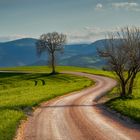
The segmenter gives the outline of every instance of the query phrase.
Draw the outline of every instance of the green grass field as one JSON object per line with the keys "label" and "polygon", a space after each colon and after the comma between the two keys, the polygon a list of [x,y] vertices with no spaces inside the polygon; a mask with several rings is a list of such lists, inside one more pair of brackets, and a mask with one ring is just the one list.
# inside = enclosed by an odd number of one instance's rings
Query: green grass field
{"label": "green grass field", "polygon": [[16,129],[21,119],[25,118],[25,114],[26,110],[31,110],[33,106],[35,106],[42,102],[67,93],[84,88],[93,84],[93,82],[87,78],[81,77],[65,74],[50,75],[41,73],[26,74],[22,73],[23,74],[17,73],[0,73],[0,140],[12,140],[15,134]]}
{"label": "green grass field", "polygon": [[[24,111],[23,113],[24,108],[28,107],[31,108],[31,107],[36,105],[43,101],[48,100],[55,97],[71,91],[77,90],[91,84],[91,81],[88,80],[84,78],[77,78],[74,76],[70,76],[63,74],[59,74],[55,76],[49,76],[43,73],[47,72],[51,72],[49,68],[45,66],[34,66],[32,67],[25,67],[5,68],[1,68],[0,70],[6,70],[25,71],[23,72],[29,71],[34,73],[32,74],[1,74],[0,77],[0,85],[1,83],[0,90],[1,90],[0,95],[0,104],[1,108],[0,110],[0,114],[3,114],[2,116],[0,115],[0,121],[3,123],[0,123],[0,140],[10,140],[14,133],[18,123],[20,119],[24,117],[25,116]],[[133,98],[131,99],[127,99],[123,100],[117,97],[119,96],[117,89],[118,88],[114,88],[111,92],[108,93],[107,97],[110,99],[115,98],[114,100],[110,100],[110,101],[106,103],[106,105],[115,110],[123,114],[128,116],[137,121],[140,122],[140,86],[139,88],[140,82],[140,74],[138,74],[136,83],[133,94]],[[115,77],[111,72],[93,69],[74,67],[62,66],[57,67],[57,72],[66,71],[74,71],[90,73],[95,74],[104,75],[109,77],[116,78]],[[47,85],[43,86],[42,85],[41,80],[44,79]],[[38,82],[38,86],[35,86],[35,82],[36,78]],[[5,125],[4,120],[8,120],[6,124]],[[64,85],[69,85],[68,87]],[[72,82],[75,81],[74,83]],[[55,92],[54,90],[55,87]]]}
{"label": "green grass field", "polygon": [[[117,111],[118,112],[119,112],[124,115],[127,116],[140,123],[140,72],[137,77],[136,82],[134,88],[133,95],[132,99],[120,99],[116,93],[118,93],[117,89],[115,87],[113,91],[108,94],[109,97],[113,99],[109,101],[105,104],[112,109]],[[117,98],[114,98],[115,97]]]}
{"label": "green grass field", "polygon": [[[117,98],[119,96],[117,88],[115,88],[110,92],[109,92],[107,96],[110,99],[115,98],[117,99],[113,100],[110,100],[106,105],[115,110],[123,114],[124,115],[126,115],[139,122],[140,122],[140,86],[139,88],[140,82],[140,72],[137,77],[136,83],[133,94],[133,98],[131,99],[127,99],[123,100],[119,98]],[[89,73],[103,75],[114,78],[116,77],[113,74],[113,73],[106,71],[96,69],[82,68],[78,67],[62,66],[58,66],[57,69],[57,71],[76,71]],[[21,71],[19,70],[27,71],[42,72],[46,71],[48,72],[51,70],[48,67],[44,66],[35,66],[33,67],[23,67],[7,68],[5,69],[8,70],[14,70]],[[0,70],[4,70],[5,68],[3,69]]]}

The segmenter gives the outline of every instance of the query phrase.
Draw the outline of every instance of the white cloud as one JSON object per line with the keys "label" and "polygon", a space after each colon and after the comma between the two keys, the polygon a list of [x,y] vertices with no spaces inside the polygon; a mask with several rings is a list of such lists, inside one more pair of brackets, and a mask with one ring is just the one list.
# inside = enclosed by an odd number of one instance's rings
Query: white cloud
{"label": "white cloud", "polygon": [[87,27],[89,26],[85,27],[81,30],[79,31],[68,32],[67,35],[68,39],[68,43],[80,43],[93,42],[100,39],[104,39],[108,33],[117,31],[119,27],[117,28],[109,28],[111,29],[107,28],[109,29],[105,28],[107,29],[96,27]]}
{"label": "white cloud", "polygon": [[112,3],[112,6],[117,9],[123,9],[127,10],[140,11],[140,5],[138,3],[134,2],[120,2],[116,3]]}
{"label": "white cloud", "polygon": [[[113,28],[103,28],[92,26],[89,26],[85,27],[82,29],[78,31],[68,32],[67,35],[68,39],[68,43],[89,43],[93,42],[97,40],[108,38],[108,35],[111,33],[116,33],[121,30],[122,27],[118,27],[120,26]],[[138,28],[140,28],[139,25]],[[130,26],[131,28],[131,25]]]}
{"label": "white cloud", "polygon": [[104,6],[100,3],[98,3],[95,8],[95,10],[101,10],[103,7]]}

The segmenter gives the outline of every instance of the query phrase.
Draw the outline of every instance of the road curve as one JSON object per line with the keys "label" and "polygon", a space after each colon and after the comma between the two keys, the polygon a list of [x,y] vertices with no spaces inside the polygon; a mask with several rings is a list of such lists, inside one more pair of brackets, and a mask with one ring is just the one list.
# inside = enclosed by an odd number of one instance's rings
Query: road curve
{"label": "road curve", "polygon": [[140,130],[138,125],[132,124],[127,123],[117,118],[107,111],[97,102],[99,98],[105,94],[105,93],[116,85],[116,81],[110,78],[89,74],[82,73],[78,72],[66,72],[68,73],[87,77],[97,82],[95,85],[85,89],[58,98],[42,104],[38,109],[36,109],[32,116],[30,116],[25,124],[21,138],[24,140],[140,140]]}

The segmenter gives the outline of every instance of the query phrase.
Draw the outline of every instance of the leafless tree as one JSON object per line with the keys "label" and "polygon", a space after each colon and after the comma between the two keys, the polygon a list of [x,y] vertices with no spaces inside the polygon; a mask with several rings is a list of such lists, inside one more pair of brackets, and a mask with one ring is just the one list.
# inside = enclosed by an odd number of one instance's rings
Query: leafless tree
{"label": "leafless tree", "polygon": [[52,33],[42,34],[40,37],[40,38],[36,44],[37,52],[39,55],[43,54],[41,53],[46,51],[48,53],[50,65],[52,69],[52,74],[53,74],[57,71],[55,71],[56,55],[58,52],[62,52],[64,48],[64,46],[66,42],[66,35],[57,33],[58,32],[54,32]]}
{"label": "leafless tree", "polygon": [[102,57],[106,58],[110,69],[117,75],[119,84],[120,84],[121,88],[121,94],[120,92],[121,97],[125,97],[133,95],[132,94],[133,89],[134,85],[134,82],[138,72],[140,71],[140,28],[136,27],[123,27],[125,28],[121,28],[121,30],[117,32],[109,34],[106,43],[105,47],[102,49],[98,49],[99,55]]}

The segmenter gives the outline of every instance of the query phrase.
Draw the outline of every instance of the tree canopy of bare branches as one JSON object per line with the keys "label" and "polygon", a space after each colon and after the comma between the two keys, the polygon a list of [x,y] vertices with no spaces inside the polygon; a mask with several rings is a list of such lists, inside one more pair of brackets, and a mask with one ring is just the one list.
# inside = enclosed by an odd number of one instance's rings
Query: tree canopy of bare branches
{"label": "tree canopy of bare branches", "polygon": [[56,53],[58,52],[62,52],[64,48],[64,46],[66,42],[66,35],[57,33],[58,32],[54,32],[52,33],[42,34],[40,37],[40,38],[36,44],[37,52],[40,55],[44,52],[46,51],[48,53],[50,65],[52,69],[52,74],[53,74],[57,71],[55,70],[56,60]]}
{"label": "tree canopy of bare branches", "polygon": [[120,92],[121,97],[125,97],[133,95],[132,94],[133,88],[134,86],[134,82],[138,72],[140,71],[140,28],[136,27],[123,27],[125,28],[121,28],[121,30],[117,32],[109,34],[106,43],[105,47],[102,50],[98,49],[99,55],[107,59],[108,65],[111,70],[114,71],[118,78],[118,81],[120,85],[121,89],[121,94]]}

